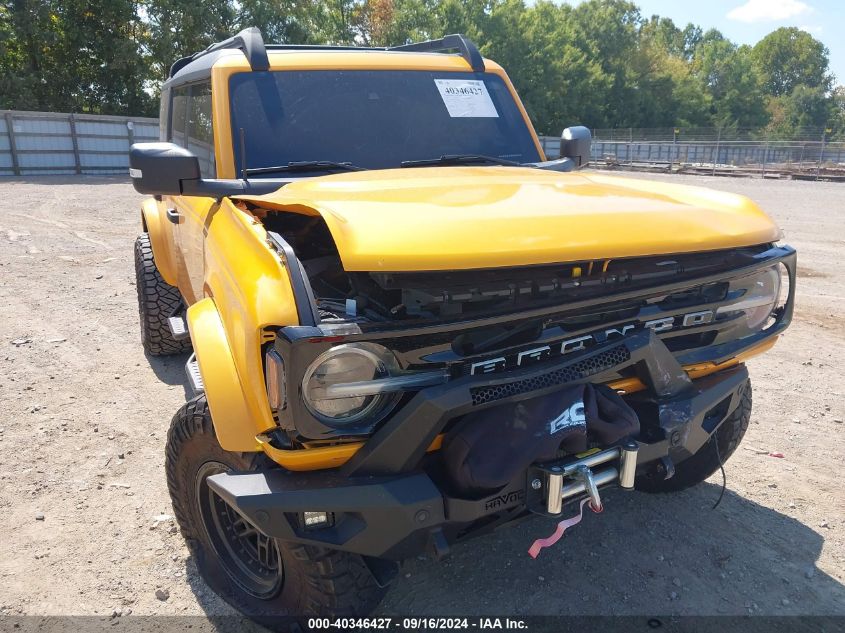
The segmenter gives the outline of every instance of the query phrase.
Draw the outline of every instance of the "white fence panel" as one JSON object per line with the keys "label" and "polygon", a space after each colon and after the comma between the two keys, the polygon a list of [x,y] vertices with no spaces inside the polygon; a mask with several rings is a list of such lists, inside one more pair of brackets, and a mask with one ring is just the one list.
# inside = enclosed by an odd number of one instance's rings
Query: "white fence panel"
{"label": "white fence panel", "polygon": [[116,138],[80,137],[78,140],[78,147],[80,151],[105,152],[119,151],[124,153],[128,153],[129,147],[129,142],[128,138],[124,139]]}
{"label": "white fence panel", "polygon": [[126,174],[128,167],[128,149],[133,142],[157,140],[159,135],[158,119],[149,118],[15,111],[0,111],[0,176],[47,174]]}

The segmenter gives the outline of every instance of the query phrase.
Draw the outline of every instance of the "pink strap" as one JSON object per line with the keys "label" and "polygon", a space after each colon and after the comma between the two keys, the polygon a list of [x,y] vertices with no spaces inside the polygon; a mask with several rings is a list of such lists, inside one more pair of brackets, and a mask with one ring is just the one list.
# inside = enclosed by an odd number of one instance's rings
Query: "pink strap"
{"label": "pink strap", "polygon": [[582,520],[583,514],[583,508],[590,498],[583,498],[580,503],[577,515],[559,522],[553,534],[546,538],[542,539],[537,539],[528,550],[528,554],[535,560],[541,549],[554,545],[559,540],[563,537],[565,530],[577,524]]}

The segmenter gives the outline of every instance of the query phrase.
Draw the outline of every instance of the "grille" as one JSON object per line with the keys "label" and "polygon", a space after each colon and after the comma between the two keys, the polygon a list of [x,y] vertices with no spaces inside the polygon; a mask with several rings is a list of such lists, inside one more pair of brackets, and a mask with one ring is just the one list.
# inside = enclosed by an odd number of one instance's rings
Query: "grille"
{"label": "grille", "polygon": [[599,373],[629,360],[631,355],[624,345],[620,345],[611,349],[563,368],[535,377],[494,386],[475,388],[471,389],[472,402],[474,406],[549,387],[576,381]]}

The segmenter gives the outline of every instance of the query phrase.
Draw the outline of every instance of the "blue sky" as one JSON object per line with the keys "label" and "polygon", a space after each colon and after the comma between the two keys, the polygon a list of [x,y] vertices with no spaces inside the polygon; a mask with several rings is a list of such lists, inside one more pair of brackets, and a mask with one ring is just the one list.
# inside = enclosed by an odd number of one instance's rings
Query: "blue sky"
{"label": "blue sky", "polygon": [[[782,26],[795,26],[805,30],[824,43],[830,52],[831,71],[836,75],[836,83],[845,85],[845,0],[633,0],[639,7],[644,18],[655,14],[670,18],[681,28],[689,22],[697,24],[705,30],[714,26],[735,43],[753,45],[768,33]],[[578,0],[570,0],[570,4],[576,4]]]}

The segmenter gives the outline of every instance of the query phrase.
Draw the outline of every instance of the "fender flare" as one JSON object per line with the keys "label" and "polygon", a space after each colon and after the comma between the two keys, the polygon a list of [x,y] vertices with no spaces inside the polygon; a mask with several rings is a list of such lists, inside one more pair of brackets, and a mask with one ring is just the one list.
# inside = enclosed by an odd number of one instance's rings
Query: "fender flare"
{"label": "fender flare", "polygon": [[256,438],[257,430],[249,410],[223,324],[213,299],[207,297],[190,306],[187,311],[187,321],[194,350],[203,382],[216,436],[221,447],[226,451],[253,452],[262,450]]}
{"label": "fender flare", "polygon": [[168,243],[166,231],[171,230],[156,199],[150,198],[142,202],[142,224],[144,229],[149,235],[156,267],[164,281],[172,286],[177,286],[177,279],[175,263],[173,259],[173,255],[168,247]]}

